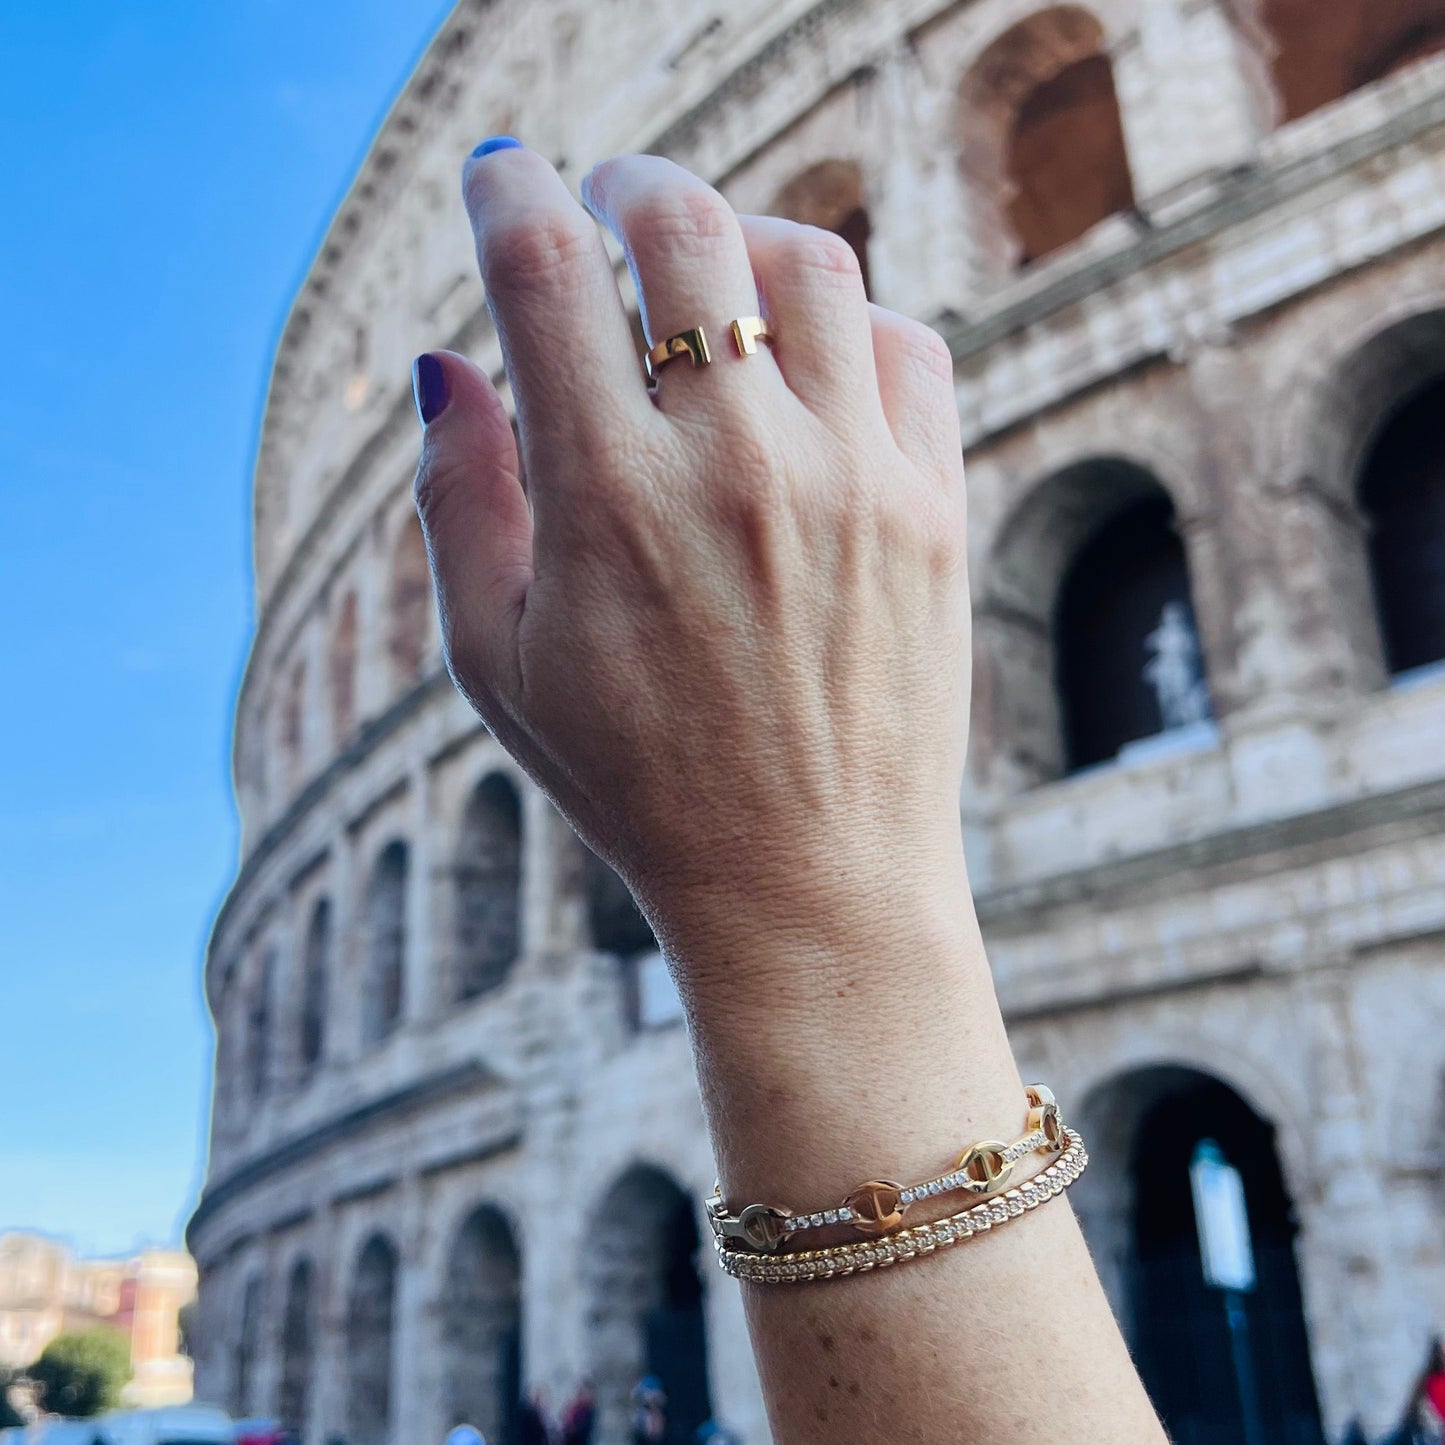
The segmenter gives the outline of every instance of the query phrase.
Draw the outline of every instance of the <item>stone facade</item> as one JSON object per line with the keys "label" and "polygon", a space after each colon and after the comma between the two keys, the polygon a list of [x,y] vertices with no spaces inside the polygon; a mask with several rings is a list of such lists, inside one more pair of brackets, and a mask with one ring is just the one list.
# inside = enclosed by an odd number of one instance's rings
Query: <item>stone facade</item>
{"label": "stone facade", "polygon": [[[257,634],[238,703],[236,778],[244,830],[241,872],[217,922],[205,976],[218,1042],[209,1178],[189,1236],[201,1269],[197,1364],[200,1395],[363,1445],[433,1440],[465,1414],[495,1433],[519,1382],[562,1396],[585,1371],[599,1381],[607,1445],[619,1438],[625,1388],[649,1366],[755,1442],[767,1438],[735,1287],[692,1251],[712,1170],[683,1032],[659,1005],[646,933],[606,876],[458,699],[440,667],[409,487],[417,443],[406,377],[415,352],[450,345],[502,375],[457,199],[458,161],[481,135],[518,132],[575,183],[595,159],[626,148],[665,152],[718,183],[740,209],[774,209],[841,230],[864,255],[874,299],[934,323],[952,345],[969,470],[977,625],[975,735],[960,819],[999,988],[1025,1073],[1051,1082],[1096,1155],[1077,1203],[1125,1326],[1180,1441],[1238,1438],[1179,1382],[1221,1329],[1180,1230],[1184,1146],[1214,1134],[1244,1172],[1261,1278],[1249,1308],[1277,1439],[1305,1442],[1397,1419],[1445,1304],[1445,672],[1392,666],[1392,630],[1429,627],[1382,611],[1391,575],[1431,554],[1384,552],[1381,430],[1411,397],[1438,436],[1445,400],[1445,7],[1431,0],[1107,0],[1050,8],[1029,0],[462,1],[394,106],[300,291],[279,347],[256,471]],[[1137,692],[1147,656],[1085,564],[1125,516],[1156,529],[1150,565],[1196,645],[1208,720],[1108,734],[1111,678]],[[1173,1270],[1183,1334],[1170,1367],[1157,1305]],[[1445,524],[1421,496],[1417,532]]]}

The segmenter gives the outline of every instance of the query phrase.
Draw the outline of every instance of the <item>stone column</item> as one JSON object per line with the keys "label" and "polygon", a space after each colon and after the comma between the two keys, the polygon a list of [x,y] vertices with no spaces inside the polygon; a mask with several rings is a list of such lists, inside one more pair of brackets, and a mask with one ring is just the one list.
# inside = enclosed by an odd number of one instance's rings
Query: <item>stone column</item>
{"label": "stone column", "polygon": [[745,1320],[739,1284],[716,1266],[709,1228],[704,1221],[700,1226],[702,1244],[699,1253],[699,1269],[703,1271],[710,1394],[715,1416],[750,1445],[765,1445],[770,1436],[758,1375]]}
{"label": "stone column", "polygon": [[444,1433],[437,1342],[431,1331],[432,1280],[425,1263],[430,1256],[426,1204],[420,1182],[412,1176],[403,1183],[399,1246],[400,1261],[394,1306],[392,1420],[392,1445],[420,1445],[427,1441],[442,1439]]}
{"label": "stone column", "polygon": [[1140,24],[1114,48],[1113,63],[1136,198],[1140,208],[1156,222],[1168,220],[1173,211],[1200,194],[1203,182],[1252,161],[1263,129],[1259,97],[1246,75],[1249,57],[1218,0],[1151,0],[1140,7]]}
{"label": "stone column", "polygon": [[412,768],[409,783],[409,826],[410,868],[407,884],[402,1026],[415,1025],[432,1018],[442,1009],[442,981],[439,977],[438,952],[431,905],[434,859],[437,849],[431,830],[432,816],[428,774],[424,762]]}
{"label": "stone column", "polygon": [[339,1209],[322,1203],[318,1208],[319,1247],[314,1258],[316,1296],[314,1370],[310,1399],[307,1445],[323,1445],[331,1435],[345,1436],[347,1422],[346,1403],[349,1388],[346,1345],[346,1319],[349,1261],[341,1252],[344,1246]]}

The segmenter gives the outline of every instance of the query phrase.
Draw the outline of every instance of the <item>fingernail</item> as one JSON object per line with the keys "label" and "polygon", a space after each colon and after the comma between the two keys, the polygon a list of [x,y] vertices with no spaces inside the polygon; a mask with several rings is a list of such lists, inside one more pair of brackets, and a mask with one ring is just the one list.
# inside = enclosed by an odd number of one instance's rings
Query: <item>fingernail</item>
{"label": "fingernail", "polygon": [[412,375],[415,405],[422,425],[427,426],[445,409],[450,398],[444,369],[438,357],[432,354],[423,354],[414,361]]}
{"label": "fingernail", "polygon": [[472,152],[472,158],[480,158],[498,151],[522,148],[522,143],[514,137],[502,135],[488,138],[481,142]]}

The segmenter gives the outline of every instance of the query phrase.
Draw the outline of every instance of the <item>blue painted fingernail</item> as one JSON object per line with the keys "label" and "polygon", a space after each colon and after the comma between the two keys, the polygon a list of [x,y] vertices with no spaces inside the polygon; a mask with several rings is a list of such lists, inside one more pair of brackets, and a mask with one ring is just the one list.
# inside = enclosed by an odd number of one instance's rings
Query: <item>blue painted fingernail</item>
{"label": "blue painted fingernail", "polygon": [[472,153],[472,158],[480,158],[497,151],[522,148],[522,143],[514,137],[502,135],[487,138],[477,146]]}
{"label": "blue painted fingernail", "polygon": [[442,364],[436,356],[428,353],[420,356],[414,361],[412,378],[415,404],[421,422],[424,427],[432,422],[445,408],[449,400],[449,390]]}

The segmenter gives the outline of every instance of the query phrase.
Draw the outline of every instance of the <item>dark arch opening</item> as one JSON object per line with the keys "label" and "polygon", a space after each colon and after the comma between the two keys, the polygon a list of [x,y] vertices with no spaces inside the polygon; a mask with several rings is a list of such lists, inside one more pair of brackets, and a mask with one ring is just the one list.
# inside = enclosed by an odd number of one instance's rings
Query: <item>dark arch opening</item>
{"label": "dark arch opening", "polygon": [[263,957],[254,986],[248,1020],[247,1065],[247,1078],[250,1097],[258,1100],[266,1093],[271,1082],[272,1062],[272,1017],[276,967],[274,950],[268,950]]}
{"label": "dark arch opening", "polygon": [[246,1281],[243,1294],[240,1326],[236,1341],[233,1364],[232,1393],[233,1413],[242,1417],[256,1410],[255,1373],[259,1347],[264,1285],[260,1276],[254,1276]]}
{"label": "dark arch opening", "polygon": [[278,1411],[282,1425],[300,1436],[305,1432],[309,1404],[313,1353],[312,1294],[313,1269],[309,1260],[301,1259],[294,1265],[289,1277],[281,1329],[282,1372],[279,1392]]}
{"label": "dark arch opening", "polygon": [[1077,552],[1063,577],[1055,609],[1055,672],[1064,734],[1066,767],[1071,771],[1113,759],[1129,743],[1177,729],[1207,723],[1212,716],[1183,543],[1175,528],[1172,502],[1160,490],[1133,501],[1107,519]]}
{"label": "dark arch opening", "polygon": [[1445,376],[1438,376],[1399,406],[1380,428],[1365,457],[1358,483],[1358,502],[1368,524],[1371,579],[1386,667],[1394,675],[1445,660]]}
{"label": "dark arch opening", "polygon": [[1080,1182],[1078,1211],[1147,1387],[1172,1439],[1194,1445],[1235,1445],[1243,1437],[1243,1411],[1223,1293],[1206,1283],[1195,1218],[1189,1168],[1200,1143],[1212,1139],[1242,1178],[1257,1284],[1243,1299],[1248,1345],[1266,1439],[1298,1445],[1324,1445],[1295,1254],[1298,1225],[1279,1163],[1273,1127],[1222,1081],[1204,1073],[1179,1066],[1159,1066],[1133,1072],[1094,1093],[1084,1111],[1095,1166]]}
{"label": "dark arch opening", "polygon": [[400,1021],[403,1003],[406,932],[406,897],[409,869],[409,851],[405,843],[396,839],[383,850],[373,870],[366,897],[366,963],[362,1013],[363,1045],[377,1045],[392,1033]]}
{"label": "dark arch opening", "polygon": [[321,1061],[324,1052],[328,986],[333,933],[331,900],[323,897],[317,901],[312,911],[306,939],[303,969],[299,1053],[303,1074],[310,1075]]}
{"label": "dark arch opening", "polygon": [[668,1175],[650,1166],[634,1165],[610,1189],[595,1209],[587,1262],[589,1347],[599,1409],[599,1439],[625,1438],[630,1392],[644,1375],[660,1379],[667,1398],[668,1443],[684,1445],[710,1416],[703,1289],[698,1267],[699,1235],[690,1199]]}
{"label": "dark arch opening", "polygon": [[522,1391],[522,1328],[521,1261],[512,1230],[498,1209],[484,1205],[475,1210],[461,1227],[450,1251],[442,1314],[446,1402],[449,1426],[468,1422],[478,1428],[486,1440],[510,1440],[515,1409]]}
{"label": "dark arch opening", "polygon": [[356,702],[356,675],[358,655],[358,600],[355,590],[348,591],[340,608],[332,635],[328,659],[333,743],[339,747],[348,740],[355,724]]}
{"label": "dark arch opening", "polygon": [[358,1259],[348,1301],[346,1335],[349,1386],[347,1406],[349,1445],[386,1445],[391,1438],[395,1304],[399,1259],[395,1246],[385,1236],[375,1235],[367,1242]]}
{"label": "dark arch opening", "polygon": [[464,817],[455,872],[457,933],[456,996],[462,1002],[502,986],[520,951],[519,928],[522,842],[520,797],[514,784],[503,773],[490,773],[475,788]]}

